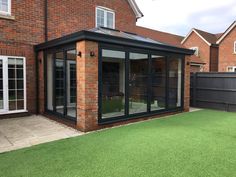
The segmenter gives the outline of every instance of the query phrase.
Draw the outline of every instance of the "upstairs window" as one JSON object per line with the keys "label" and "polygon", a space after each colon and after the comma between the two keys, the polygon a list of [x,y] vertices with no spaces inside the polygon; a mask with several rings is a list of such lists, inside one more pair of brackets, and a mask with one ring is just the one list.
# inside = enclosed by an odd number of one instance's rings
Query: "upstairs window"
{"label": "upstairs window", "polygon": [[96,10],[96,27],[105,27],[113,29],[115,28],[115,13],[111,10],[105,8],[97,7]]}
{"label": "upstairs window", "polygon": [[9,15],[11,14],[11,0],[0,0],[0,14]]}
{"label": "upstairs window", "polygon": [[199,48],[197,47],[192,47],[189,49],[194,50],[195,50],[195,51],[194,55],[197,56],[199,56]]}
{"label": "upstairs window", "polygon": [[234,41],[234,52],[236,55],[236,41]]}

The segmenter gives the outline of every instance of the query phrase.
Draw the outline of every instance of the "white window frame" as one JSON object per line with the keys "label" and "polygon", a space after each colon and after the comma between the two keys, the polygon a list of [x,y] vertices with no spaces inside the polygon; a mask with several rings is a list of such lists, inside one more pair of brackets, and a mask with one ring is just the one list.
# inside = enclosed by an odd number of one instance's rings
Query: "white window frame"
{"label": "white window frame", "polygon": [[233,49],[235,55],[236,53],[236,41],[234,41],[234,51]]}
{"label": "white window frame", "polygon": [[[236,66],[228,66],[227,68],[227,72],[235,72],[236,68]],[[229,69],[230,68],[234,71],[229,71]]]}
{"label": "white window frame", "polygon": [[1,11],[0,9],[0,15],[11,15],[11,0],[7,0],[8,2],[8,8],[7,12],[5,11]]}
{"label": "white window frame", "polygon": [[194,55],[197,56],[199,56],[199,47],[192,47],[189,49],[194,50],[195,50],[195,51]]}
{"label": "white window frame", "polygon": [[108,28],[108,26],[107,21],[108,23],[107,17],[107,13],[112,13],[113,15],[113,25],[112,29],[115,29],[115,12],[112,10],[108,8],[104,7],[102,7],[98,6],[97,8],[96,6],[96,15],[95,19],[96,17],[95,24],[96,22],[95,26],[98,27],[97,20],[98,9],[99,10],[100,10],[104,12],[104,27]]}
{"label": "white window frame", "polygon": [[[9,114],[18,113],[27,112],[26,106],[27,104],[26,86],[26,61],[25,57],[19,56],[6,56],[0,55],[0,60],[2,60],[3,66],[2,64],[3,70],[3,102],[4,108],[0,110],[0,115]],[[9,93],[8,84],[8,59],[10,58],[23,59],[23,68],[24,86],[24,109],[20,110],[16,110],[10,111],[9,108],[9,104],[8,91]]]}

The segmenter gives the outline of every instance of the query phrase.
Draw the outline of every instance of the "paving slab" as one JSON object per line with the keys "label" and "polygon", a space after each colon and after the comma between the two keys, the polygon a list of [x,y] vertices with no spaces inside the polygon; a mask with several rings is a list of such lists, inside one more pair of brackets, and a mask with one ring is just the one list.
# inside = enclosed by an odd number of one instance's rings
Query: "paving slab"
{"label": "paving slab", "polygon": [[53,141],[82,135],[83,133],[65,125],[46,118],[42,116],[32,115],[34,116],[23,117],[19,118],[7,119],[0,120],[0,153],[28,147],[39,144]]}

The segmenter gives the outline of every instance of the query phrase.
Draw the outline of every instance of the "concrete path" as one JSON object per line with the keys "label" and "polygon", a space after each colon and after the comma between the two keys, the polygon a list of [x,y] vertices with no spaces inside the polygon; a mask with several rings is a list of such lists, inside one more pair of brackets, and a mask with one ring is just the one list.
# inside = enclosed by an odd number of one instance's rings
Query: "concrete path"
{"label": "concrete path", "polygon": [[12,119],[6,119],[0,120],[0,153],[3,152],[14,150],[39,144],[56,140],[63,139],[67,138],[81,135],[83,133],[71,128],[64,125],[48,119],[42,116],[37,116],[33,115],[35,116],[24,117]]}
{"label": "concrete path", "polygon": [[189,112],[193,112],[203,110],[200,108],[190,107],[190,108]]}

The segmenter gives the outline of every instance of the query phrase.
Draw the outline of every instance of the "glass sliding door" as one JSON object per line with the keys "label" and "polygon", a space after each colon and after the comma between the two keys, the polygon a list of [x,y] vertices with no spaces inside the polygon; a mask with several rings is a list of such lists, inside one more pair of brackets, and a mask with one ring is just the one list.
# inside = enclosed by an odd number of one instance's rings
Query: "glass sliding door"
{"label": "glass sliding door", "polygon": [[155,51],[140,50],[131,48],[123,48],[123,52],[121,47],[109,46],[105,44],[102,44],[99,56],[102,56],[99,59],[99,119],[100,123],[118,120],[129,119],[142,116],[147,116],[182,109],[183,97],[183,59],[181,55]]}
{"label": "glass sliding door", "polygon": [[168,99],[169,104],[169,108],[176,108],[181,106],[182,94],[182,60],[181,58],[173,57],[169,60],[169,93],[169,101]]}
{"label": "glass sliding door", "polygon": [[135,114],[140,113],[147,112],[147,108],[148,98],[147,94],[148,86],[148,54],[134,53],[129,53],[129,114]]}
{"label": "glass sliding door", "polygon": [[47,110],[51,112],[51,113],[55,113],[61,117],[70,119],[75,120],[76,116],[76,93],[77,89],[76,80],[76,49],[70,49],[68,50],[63,50],[58,52],[54,52],[48,53],[46,58],[47,60],[46,65],[47,65],[46,69],[47,77],[46,85],[47,93],[47,98],[46,100]]}
{"label": "glass sliding door", "polygon": [[76,50],[70,50],[66,51],[66,62],[67,68],[66,72],[67,80],[67,106],[66,113],[67,111],[67,116],[74,117],[76,117],[76,88],[77,90],[76,81]]}
{"label": "glass sliding door", "polygon": [[65,94],[64,89],[65,91],[65,87],[64,66],[64,57],[63,52],[58,52],[60,53],[56,53],[55,58],[55,108],[57,113],[64,114],[64,104]]}
{"label": "glass sliding door", "polygon": [[104,50],[106,49],[102,50],[102,118],[104,119],[114,117],[124,116],[125,114],[125,60],[125,52],[118,51],[112,50]]}
{"label": "glass sliding door", "polygon": [[151,111],[155,111],[159,110],[166,109],[166,58],[162,56],[154,55],[152,55],[151,60],[152,65],[151,66],[151,78],[152,82],[151,87]]}

